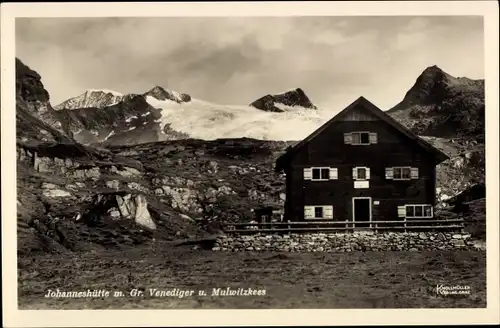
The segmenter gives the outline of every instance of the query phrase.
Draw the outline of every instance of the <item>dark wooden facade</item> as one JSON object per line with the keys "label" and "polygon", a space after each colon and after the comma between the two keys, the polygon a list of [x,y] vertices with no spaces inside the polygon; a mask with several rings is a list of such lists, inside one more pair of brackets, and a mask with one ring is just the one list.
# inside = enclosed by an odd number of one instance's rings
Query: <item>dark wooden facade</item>
{"label": "dark wooden facade", "polygon": [[[413,134],[367,100],[361,97],[309,136],[291,148],[277,160],[276,170],[286,172],[286,196],[284,220],[301,221],[307,219],[324,219],[343,221],[374,221],[401,220],[402,211],[428,211],[435,203],[435,168],[437,164],[447,159],[447,156]],[[359,131],[372,133],[373,138],[372,143],[365,145],[353,145],[347,135]],[[332,168],[329,179],[315,181],[304,171],[316,167]],[[415,173],[410,180],[395,180],[391,175],[394,167],[412,167]],[[369,175],[364,179],[356,180],[352,170],[357,167],[369,168]],[[422,205],[427,207],[411,208],[407,209],[406,205]],[[321,214],[318,206],[329,213]],[[311,218],[311,207],[314,212]]]}

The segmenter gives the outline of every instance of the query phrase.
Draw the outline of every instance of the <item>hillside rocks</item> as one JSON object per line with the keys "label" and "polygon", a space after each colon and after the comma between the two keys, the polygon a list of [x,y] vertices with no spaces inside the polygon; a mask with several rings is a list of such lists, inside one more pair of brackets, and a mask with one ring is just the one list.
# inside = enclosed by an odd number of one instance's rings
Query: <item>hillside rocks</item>
{"label": "hillside rocks", "polygon": [[43,183],[42,186],[42,194],[46,197],[50,198],[67,197],[71,197],[72,195],[69,191],[62,189],[58,186],[54,184],[48,183]]}
{"label": "hillside rocks", "polygon": [[318,109],[310,100],[302,89],[298,88],[281,94],[273,95],[267,95],[263,97],[258,99],[249,105],[264,111],[277,112],[286,112],[286,106],[295,107],[299,107],[311,109]]}
{"label": "hillside rocks", "polygon": [[[42,156],[35,150],[22,148],[18,146],[17,149],[17,160],[31,165],[37,172],[44,173],[49,173],[82,180],[87,179],[95,181],[99,180],[102,174],[116,174],[125,177],[136,177],[141,176],[142,173],[137,169],[125,166],[123,165],[119,170],[116,165],[107,165],[103,163],[100,165],[91,165],[75,158],[64,158],[48,156]],[[60,156],[64,156],[62,153]]]}
{"label": "hillside rocks", "polygon": [[483,250],[484,244],[475,240],[467,233],[414,232],[406,233],[392,232],[384,233],[362,232],[344,233],[329,234],[323,233],[279,235],[257,235],[223,236],[219,237],[213,249],[215,251],[274,251],[297,252],[340,252],[363,251],[415,251],[438,250]]}
{"label": "hillside rocks", "polygon": [[135,222],[140,225],[146,227],[150,229],[156,229],[156,225],[152,219],[149,212],[147,208],[147,201],[144,195],[140,195],[132,196],[131,194],[127,194],[123,196],[117,195],[116,200],[117,206],[122,217],[129,219],[134,219]]}

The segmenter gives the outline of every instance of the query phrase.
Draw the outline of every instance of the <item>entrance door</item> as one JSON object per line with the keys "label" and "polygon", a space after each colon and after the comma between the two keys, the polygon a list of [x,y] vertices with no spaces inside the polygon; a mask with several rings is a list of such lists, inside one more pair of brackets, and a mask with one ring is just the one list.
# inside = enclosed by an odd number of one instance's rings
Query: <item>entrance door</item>
{"label": "entrance door", "polygon": [[371,221],[371,197],[362,197],[356,198],[356,196],[353,200],[353,219],[356,228],[365,227],[369,227],[369,223],[355,223],[361,221]]}

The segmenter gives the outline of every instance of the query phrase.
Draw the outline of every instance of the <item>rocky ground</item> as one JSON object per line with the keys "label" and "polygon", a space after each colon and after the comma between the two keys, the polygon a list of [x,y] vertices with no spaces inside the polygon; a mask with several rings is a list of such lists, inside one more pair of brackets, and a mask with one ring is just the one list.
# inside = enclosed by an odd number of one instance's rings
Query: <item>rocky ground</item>
{"label": "rocky ground", "polygon": [[[21,309],[193,309],[229,309],[256,308],[260,309],[299,308],[463,308],[486,307],[485,252],[362,252],[340,253],[218,252],[194,250],[189,247],[175,247],[171,244],[157,243],[148,245],[138,246],[120,251],[110,250],[80,254],[46,255],[19,259],[19,305]],[[123,292],[126,296],[91,299],[73,298],[43,298],[48,290],[57,288],[66,291],[85,291],[89,288]],[[265,290],[265,296],[212,296],[212,288],[228,288],[235,290],[239,288],[259,290]],[[471,291],[470,295],[437,295],[436,288],[437,284],[469,286]],[[175,289],[184,290],[194,290],[196,294],[190,297],[154,297],[149,295],[149,288],[170,291]],[[145,293],[143,297],[130,297],[129,292],[137,288]],[[207,296],[197,296],[198,290],[207,290]]]}
{"label": "rocky ground", "polygon": [[223,223],[248,220],[254,217],[252,209],[266,205],[281,206],[283,201],[284,183],[283,178],[274,173],[273,161],[287,143],[241,140],[219,140],[211,142],[188,140],[146,144],[139,146],[102,149],[50,143],[18,144],[18,191],[19,225],[22,237],[30,236],[30,244],[21,237],[19,245],[20,254],[60,249],[79,250],[98,247],[116,247],[141,243],[148,239],[166,239],[197,238],[207,233],[212,234],[219,232]]}

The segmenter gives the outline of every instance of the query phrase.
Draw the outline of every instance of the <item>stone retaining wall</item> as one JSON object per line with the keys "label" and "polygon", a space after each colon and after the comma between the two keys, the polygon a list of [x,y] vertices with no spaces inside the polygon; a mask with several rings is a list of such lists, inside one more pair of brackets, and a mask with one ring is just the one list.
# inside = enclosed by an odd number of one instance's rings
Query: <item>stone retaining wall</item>
{"label": "stone retaining wall", "polygon": [[419,232],[389,232],[385,233],[363,232],[355,232],[353,233],[320,233],[308,234],[272,235],[258,234],[254,235],[224,236],[218,238],[212,251],[277,251],[300,252],[339,252],[362,251],[411,251],[434,250],[485,250],[485,242],[472,239],[470,234],[464,233]]}

